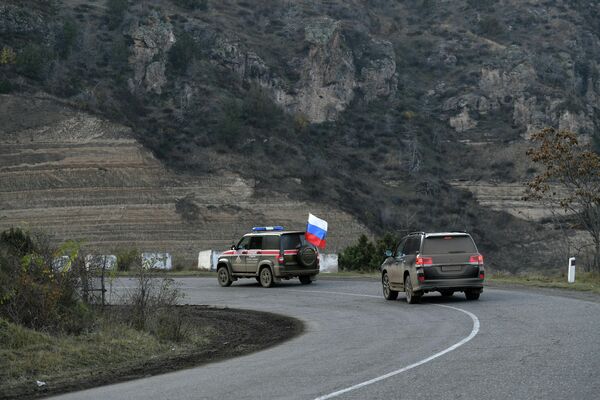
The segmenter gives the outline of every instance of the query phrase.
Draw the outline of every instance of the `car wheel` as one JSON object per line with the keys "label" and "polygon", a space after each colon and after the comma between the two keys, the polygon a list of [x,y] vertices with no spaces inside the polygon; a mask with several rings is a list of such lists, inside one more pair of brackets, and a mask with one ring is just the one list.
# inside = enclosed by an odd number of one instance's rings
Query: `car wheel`
{"label": "car wheel", "polygon": [[260,271],[259,276],[260,280],[259,280],[262,287],[268,288],[272,286],[274,281],[272,272],[270,268],[268,267],[263,267]]}
{"label": "car wheel", "polygon": [[453,296],[454,292],[455,291],[449,290],[443,290],[441,291],[440,292],[441,296],[445,297],[449,297]]}
{"label": "car wheel", "polygon": [[420,294],[416,294],[413,290],[411,280],[409,275],[408,274],[405,278],[404,286],[405,292],[406,300],[408,304],[416,304],[420,302],[421,296]]}
{"label": "car wheel", "polygon": [[218,268],[217,275],[219,284],[223,287],[227,287],[231,285],[232,281],[231,276],[227,267],[223,266]]}
{"label": "car wheel", "polygon": [[382,283],[383,295],[386,300],[393,300],[397,299],[398,295],[398,291],[397,291],[390,289],[389,282],[389,278],[387,272],[382,273]]}
{"label": "car wheel", "polygon": [[309,276],[299,276],[299,281],[300,279],[301,284],[305,285],[313,283],[312,282],[312,278]]}
{"label": "car wheel", "polygon": [[465,296],[467,300],[478,300],[480,296],[481,292],[477,291],[465,291]]}

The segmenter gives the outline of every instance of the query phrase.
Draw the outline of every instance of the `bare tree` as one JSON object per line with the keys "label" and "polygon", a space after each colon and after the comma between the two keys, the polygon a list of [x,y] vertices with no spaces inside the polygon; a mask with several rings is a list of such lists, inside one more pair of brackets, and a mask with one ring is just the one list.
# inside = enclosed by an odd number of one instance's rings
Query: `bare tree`
{"label": "bare tree", "polygon": [[527,154],[532,161],[543,166],[543,171],[534,177],[527,185],[525,200],[532,199],[545,199],[576,218],[578,228],[583,229],[590,234],[594,247],[594,252],[592,264],[593,269],[600,270],[600,156],[588,146],[579,143],[575,134],[568,131],[558,131],[553,128],[546,128],[532,135],[531,139],[537,146],[528,150]]}

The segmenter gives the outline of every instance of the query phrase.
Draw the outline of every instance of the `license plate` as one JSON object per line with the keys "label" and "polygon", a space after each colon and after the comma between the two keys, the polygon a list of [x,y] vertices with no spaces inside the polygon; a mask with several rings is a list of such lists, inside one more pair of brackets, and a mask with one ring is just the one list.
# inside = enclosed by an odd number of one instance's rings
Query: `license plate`
{"label": "license plate", "polygon": [[461,266],[442,266],[441,269],[444,272],[454,272],[459,271],[462,269]]}

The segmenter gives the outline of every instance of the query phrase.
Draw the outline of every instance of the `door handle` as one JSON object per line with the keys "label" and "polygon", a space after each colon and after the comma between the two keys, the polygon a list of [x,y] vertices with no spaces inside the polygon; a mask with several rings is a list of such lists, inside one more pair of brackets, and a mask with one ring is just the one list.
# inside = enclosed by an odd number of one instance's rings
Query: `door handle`
{"label": "door handle", "polygon": [[241,254],[246,254],[249,252],[245,251],[242,251]]}
{"label": "door handle", "polygon": [[256,254],[260,255],[261,253],[261,251],[257,251]]}

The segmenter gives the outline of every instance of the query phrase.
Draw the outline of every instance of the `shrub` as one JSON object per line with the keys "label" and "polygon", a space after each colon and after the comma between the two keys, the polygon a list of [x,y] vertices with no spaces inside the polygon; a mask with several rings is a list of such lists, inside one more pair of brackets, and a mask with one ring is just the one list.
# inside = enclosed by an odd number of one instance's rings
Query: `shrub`
{"label": "shrub", "polygon": [[131,315],[129,320],[136,329],[147,330],[149,327],[152,331],[152,323],[159,319],[163,310],[175,307],[183,297],[183,293],[173,279],[161,276],[161,272],[152,271],[146,268],[137,268],[135,277],[136,285],[127,295],[125,299],[125,304],[131,306]]}
{"label": "shrub", "polygon": [[56,45],[56,51],[59,56],[63,59],[67,58],[71,52],[77,38],[78,32],[78,27],[76,23],[72,18],[67,18],[63,24],[62,29],[58,32],[57,36]]}
{"label": "shrub", "polygon": [[479,28],[481,33],[487,36],[493,37],[497,37],[502,35],[505,31],[503,26],[500,21],[494,17],[490,16],[484,16],[479,23]]}
{"label": "shrub", "polygon": [[357,244],[349,246],[342,251],[339,256],[339,266],[342,271],[377,271],[385,258],[384,254],[386,250],[392,250],[398,241],[398,237],[390,233],[386,233],[383,237],[377,239],[375,243],[371,243],[365,235],[361,235]]}
{"label": "shrub", "polygon": [[124,18],[125,13],[128,7],[128,0],[107,0],[106,7],[107,5],[107,12],[109,19],[109,29],[113,30],[117,28],[122,22]]}
{"label": "shrub", "polygon": [[[18,229],[11,229],[0,234],[0,316],[14,323],[38,330],[48,330],[78,333],[90,326],[92,319],[91,312],[79,297],[79,284],[77,272],[72,266],[77,258],[79,247],[77,243],[69,242],[57,249],[50,249],[42,242],[31,237],[28,233]],[[67,257],[65,268],[60,271],[53,266],[53,260],[58,257]]]}
{"label": "shrub", "polygon": [[16,63],[18,72],[32,79],[42,80],[45,76],[50,58],[48,51],[43,47],[37,44],[29,43],[17,56]]}
{"label": "shrub", "polygon": [[119,271],[128,271],[137,268],[141,268],[141,253],[138,249],[132,248],[122,249],[117,251],[117,267]]}
{"label": "shrub", "polygon": [[174,3],[179,6],[190,10],[199,10],[206,11],[208,8],[208,0],[173,0]]}
{"label": "shrub", "polygon": [[190,63],[194,58],[197,51],[197,47],[196,43],[191,35],[185,32],[184,31],[177,39],[169,51],[168,57],[171,67],[178,72],[185,72]]}
{"label": "shrub", "polygon": [[1,80],[0,81],[0,94],[7,94],[11,92],[13,88],[11,83],[9,80],[3,79]]}
{"label": "shrub", "polygon": [[7,65],[14,64],[16,61],[16,54],[12,48],[5,45],[0,53],[0,65]]}

